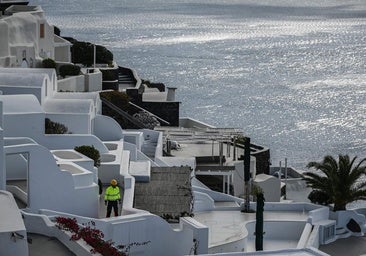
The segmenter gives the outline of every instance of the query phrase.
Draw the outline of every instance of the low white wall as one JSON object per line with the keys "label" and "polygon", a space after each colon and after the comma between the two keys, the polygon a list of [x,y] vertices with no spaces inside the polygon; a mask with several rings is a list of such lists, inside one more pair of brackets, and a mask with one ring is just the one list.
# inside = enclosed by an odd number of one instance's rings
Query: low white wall
{"label": "low white wall", "polygon": [[7,191],[0,190],[0,205],[1,203],[0,212],[1,219],[0,230],[0,255],[28,255],[27,232],[19,210],[12,194]]}
{"label": "low white wall", "polygon": [[[269,251],[258,251],[253,254],[253,252],[233,252],[220,254],[220,255],[227,256],[244,256],[263,255],[273,256],[277,255],[279,256],[288,255],[302,255],[323,256],[329,256],[329,255],[318,250],[314,248],[305,248],[301,249],[288,249]],[[217,254],[205,254],[205,256],[217,256]]]}
{"label": "low white wall", "polygon": [[61,91],[66,92],[66,91],[73,92],[82,92],[86,91],[85,84],[85,79],[84,75],[81,75],[77,76],[73,76],[58,80],[57,87],[57,91]]}
{"label": "low white wall", "polygon": [[102,74],[99,69],[93,69],[93,73],[91,73],[89,72],[85,74],[85,87],[86,91],[90,92],[93,91],[101,91],[102,89]]}
{"label": "low white wall", "polygon": [[153,142],[154,142],[158,143],[161,138],[161,134],[163,133],[157,131],[146,129],[142,129],[144,138],[146,140],[148,139],[152,141]]}
{"label": "low white wall", "polygon": [[200,188],[202,187],[193,186],[193,190],[199,192],[205,193],[211,197],[214,201],[219,202],[220,202],[226,201],[237,202],[239,206],[244,200],[240,198],[236,197],[226,194],[220,192],[214,191],[210,189]]}
{"label": "low white wall", "polygon": [[42,235],[51,237],[54,236],[54,222],[50,221],[48,217],[44,215],[31,213],[26,211],[21,211],[23,217],[27,232],[32,233],[34,233]]}
{"label": "low white wall", "polygon": [[[264,239],[289,240],[294,240],[298,241],[300,238],[306,224],[306,222],[302,221],[284,221],[264,221],[263,231],[264,229],[265,234],[263,235]],[[248,232],[248,238],[255,240],[255,227],[256,221],[249,221],[245,226]],[[286,228],[286,232],[282,232],[284,226]]]}
{"label": "low white wall", "polygon": [[188,166],[193,170],[195,170],[196,166],[196,162],[195,157],[166,157],[160,156],[162,157],[155,157],[155,162],[159,164],[159,166],[179,166],[177,167],[184,166]]}
{"label": "low white wall", "polygon": [[42,137],[39,142],[41,144],[52,150],[52,149],[56,150],[57,149],[73,149],[77,146],[86,145],[90,146],[94,146],[100,153],[101,154],[110,152],[108,150],[101,140],[94,135],[87,134],[83,135],[77,134],[61,134],[63,135],[47,134],[49,135],[42,136]]}
{"label": "low white wall", "polygon": [[130,255],[159,255],[163,256],[178,255],[188,255],[194,245],[193,240],[193,230],[186,228],[175,232],[168,223],[160,217],[150,214],[137,214],[135,215],[129,215],[113,220],[112,227],[113,240],[117,244],[128,244],[137,242],[141,243],[148,242],[146,245],[140,246],[134,246],[131,248]]}
{"label": "low white wall", "polygon": [[172,166],[165,161],[166,158],[164,157],[158,157],[160,158],[155,158],[155,161],[154,162],[158,165],[156,166],[163,167],[167,167]]}
{"label": "low white wall", "polygon": [[223,255],[221,254],[230,251],[244,251],[247,244],[247,238],[243,238],[235,241],[230,242],[220,245],[211,247],[208,249],[209,253],[218,254]]}
{"label": "low white wall", "polygon": [[2,127],[2,123],[3,119],[2,120],[3,108],[3,104],[4,103],[0,102],[0,190],[5,190],[6,188],[6,176],[5,163],[4,144],[4,136]]}
{"label": "low white wall", "polygon": [[[31,144],[32,145],[10,146],[5,147],[5,154],[11,154],[23,152],[28,152],[29,156],[28,187],[28,208],[35,212],[42,208],[46,208],[55,210],[68,212],[85,216],[96,217],[98,216],[98,206],[99,202],[98,197],[98,185],[89,181],[89,186],[75,187],[72,174],[68,172],[60,171],[53,156],[48,149],[44,148],[43,146]],[[45,180],[50,181],[58,181],[56,182],[44,182]]]}
{"label": "low white wall", "polygon": [[198,127],[199,128],[215,128],[214,126],[207,124],[203,122],[199,121],[198,120],[186,117],[184,117],[179,119],[179,126],[180,126],[188,128]]}
{"label": "low white wall", "polygon": [[312,230],[307,242],[306,247],[308,247],[319,248],[320,242],[320,236],[319,225],[315,225],[314,227],[313,225],[313,230]]}
{"label": "low white wall", "polygon": [[157,164],[144,154],[140,151],[137,151],[137,160],[144,161],[149,161],[152,167],[154,167],[158,166]]}
{"label": "low white wall", "polygon": [[48,118],[52,121],[55,122],[60,123],[64,125],[68,128],[68,132],[74,134],[90,134],[92,130],[91,127],[91,116],[88,114],[74,113],[76,114],[68,113],[47,113],[46,116]]}
{"label": "low white wall", "polygon": [[68,46],[55,46],[55,61],[62,62],[71,62],[70,53],[70,46],[66,45]]}
{"label": "low white wall", "polygon": [[[24,255],[28,255],[28,253],[27,234],[25,230],[20,230],[22,231],[6,232],[0,232],[0,255],[20,255],[20,256]],[[12,237],[16,232],[18,238],[13,239]]]}
{"label": "low white wall", "polygon": [[[109,184],[112,179],[116,179],[120,182],[121,182],[120,177],[121,169],[124,164],[129,164],[129,152],[124,150],[123,149],[123,143],[122,141],[114,142],[119,145],[118,146],[117,150],[110,151],[110,152],[106,154],[106,153],[101,154],[101,161],[100,165],[98,169],[98,176],[101,181],[105,184]],[[126,158],[123,159],[122,156],[127,153]]]}
{"label": "low white wall", "polygon": [[266,202],[264,206],[264,210],[277,211],[300,211],[307,212],[318,209],[327,209],[327,207],[322,206],[309,203],[286,203]]}
{"label": "low white wall", "polygon": [[130,160],[132,161],[136,161],[137,159],[137,148],[135,144],[129,143],[125,141],[124,141],[123,145],[124,149],[129,151],[130,153]]}
{"label": "low white wall", "polygon": [[316,223],[320,221],[328,219],[329,215],[329,208],[327,207],[320,207],[322,208],[314,209],[313,209],[310,211],[309,212],[308,222],[312,224]]}
{"label": "low white wall", "polygon": [[103,232],[105,240],[111,240],[117,245],[128,245],[134,243],[146,243],[145,245],[137,246],[132,246],[129,255],[160,255],[164,256],[177,255],[189,255],[194,245],[193,238],[194,236],[192,227],[185,225],[179,230],[173,230],[169,223],[157,216],[147,212],[139,211],[138,213],[121,216],[115,218],[97,219],[85,218],[78,216],[45,210],[41,212],[48,215],[60,215],[65,217],[76,218],[79,223],[95,222],[95,227]]}
{"label": "low white wall", "polygon": [[335,212],[331,211],[329,214],[330,219],[336,220],[337,229],[338,228],[344,228],[348,230],[354,235],[359,235],[359,233],[354,233],[347,228],[347,225],[351,219],[352,219],[357,222],[360,226],[361,230],[361,232],[365,232],[366,230],[366,219],[365,215],[361,214],[354,210],[346,210],[344,211],[339,211]]}
{"label": "low white wall", "polygon": [[118,179],[120,172],[120,166],[119,162],[115,162],[113,163],[101,163],[101,164],[98,169],[98,176],[102,183],[107,184],[109,184],[112,179]]}
{"label": "low white wall", "polygon": [[301,235],[300,239],[299,240],[296,248],[303,248],[307,247],[309,238],[311,234],[312,230],[312,225],[310,223],[306,223]]}
{"label": "low white wall", "polygon": [[[236,161],[235,163],[234,161],[235,171],[233,180],[234,192],[234,196],[241,196],[245,194],[244,187],[244,162],[242,161]],[[250,158],[250,172],[253,178],[254,177],[256,176],[256,158],[252,156]],[[240,154],[238,151],[237,158]]]}
{"label": "low white wall", "polygon": [[[268,241],[275,240],[281,240],[286,241],[287,247],[290,248],[289,243],[293,244],[293,248],[296,248],[303,232],[306,224],[306,222],[302,221],[264,221],[263,226],[263,233],[264,231],[263,240],[264,245],[268,239]],[[256,221],[249,221],[245,226],[248,232],[248,243],[253,243],[255,240],[255,229]],[[287,228],[285,232],[283,231],[284,227]],[[277,248],[280,249],[286,249],[284,248]]]}
{"label": "low white wall", "polygon": [[159,135],[157,142],[155,153],[155,158],[162,157],[163,155],[163,133],[161,132],[157,133],[159,134],[158,137]]}
{"label": "low white wall", "polygon": [[[27,137],[11,137],[9,138],[5,138],[4,141],[4,145],[7,146],[11,145],[26,144],[36,144],[35,140],[32,139]],[[1,102],[0,104],[1,106]]]}
{"label": "low white wall", "polygon": [[112,118],[107,116],[101,115],[96,115],[94,119],[94,121],[93,134],[97,136],[99,138],[104,141],[112,141],[121,140],[123,136],[122,135],[123,131],[119,124]]}
{"label": "low white wall", "polygon": [[123,202],[122,215],[125,215],[130,214],[133,212],[134,198],[135,178],[129,175],[126,175],[122,178],[124,178],[124,185]]}
{"label": "low white wall", "polygon": [[204,254],[208,253],[208,239],[209,235],[208,228],[207,226],[203,225],[192,218],[190,217],[182,217],[184,218],[180,218],[180,224],[182,229],[186,228],[194,230],[193,231],[193,239],[194,239],[197,246],[194,252],[194,254],[201,255],[199,254]]}
{"label": "low white wall", "polygon": [[138,150],[142,150],[141,149],[144,139],[143,135],[144,136],[143,132],[139,131],[129,131],[123,130],[123,137],[124,141],[133,144],[135,144]]}
{"label": "low white wall", "polygon": [[[71,233],[66,231],[61,230],[56,227],[54,222],[53,222],[45,215],[28,213],[23,211],[22,215],[24,216],[24,221],[26,226],[27,232],[32,233],[38,234],[46,236],[55,238],[57,239],[76,255],[81,256],[89,256],[92,248],[88,245],[87,245],[85,241],[81,240],[75,241],[71,239]],[[96,256],[100,255],[98,252]]]}
{"label": "low white wall", "polygon": [[194,204],[193,208],[193,212],[197,212],[210,211],[215,209],[214,201],[210,196],[205,193],[200,192],[196,191],[193,191]]}

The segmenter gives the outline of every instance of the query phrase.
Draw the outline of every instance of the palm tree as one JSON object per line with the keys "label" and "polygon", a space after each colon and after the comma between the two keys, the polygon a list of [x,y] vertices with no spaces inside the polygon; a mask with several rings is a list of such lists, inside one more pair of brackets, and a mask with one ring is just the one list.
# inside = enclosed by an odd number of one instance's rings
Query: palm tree
{"label": "palm tree", "polygon": [[366,161],[366,158],[362,159],[354,168],[353,166],[357,157],[354,157],[351,161],[349,155],[339,155],[338,161],[331,156],[325,156],[322,162],[311,162],[306,166],[309,168],[314,168],[322,172],[322,174],[318,174],[313,172],[305,172],[304,176],[307,186],[313,189],[308,198],[313,202],[325,204],[334,204],[333,211],[345,210],[348,203],[358,200],[366,200],[366,181],[359,180],[366,172],[366,166],[361,166],[364,161]]}

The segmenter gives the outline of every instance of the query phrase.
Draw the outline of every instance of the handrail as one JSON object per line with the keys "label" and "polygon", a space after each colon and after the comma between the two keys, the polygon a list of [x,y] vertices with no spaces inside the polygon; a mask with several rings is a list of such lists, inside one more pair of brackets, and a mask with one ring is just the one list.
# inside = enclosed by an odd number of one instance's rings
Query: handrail
{"label": "handrail", "polygon": [[148,111],[145,109],[131,102],[129,102],[129,104],[139,109],[140,110],[141,110],[148,113],[148,114],[153,116],[157,118],[159,120],[165,123],[166,124],[170,125],[171,124],[167,121]]}
{"label": "handrail", "polygon": [[148,127],[144,124],[133,117],[131,116],[127,113],[109,101],[103,98],[101,98],[101,101],[109,107],[125,118],[132,123],[138,127],[138,128],[143,129],[143,128],[148,129]]}

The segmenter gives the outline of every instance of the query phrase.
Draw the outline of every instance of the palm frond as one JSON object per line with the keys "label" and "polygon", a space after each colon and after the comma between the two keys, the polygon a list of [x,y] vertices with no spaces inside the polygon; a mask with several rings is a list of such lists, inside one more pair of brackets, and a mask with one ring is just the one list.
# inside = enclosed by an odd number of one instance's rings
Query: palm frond
{"label": "palm frond", "polygon": [[305,172],[303,180],[305,180],[307,186],[326,194],[334,204],[334,209],[339,210],[345,209],[345,206],[349,203],[356,200],[366,199],[366,182],[361,182],[360,179],[364,175],[366,175],[366,166],[362,165],[366,162],[366,158],[362,159],[356,166],[355,164],[357,157],[350,158],[348,155],[339,155],[338,160],[327,154],[321,162],[309,162],[307,166],[309,168],[314,168],[319,171],[319,173],[311,172]]}

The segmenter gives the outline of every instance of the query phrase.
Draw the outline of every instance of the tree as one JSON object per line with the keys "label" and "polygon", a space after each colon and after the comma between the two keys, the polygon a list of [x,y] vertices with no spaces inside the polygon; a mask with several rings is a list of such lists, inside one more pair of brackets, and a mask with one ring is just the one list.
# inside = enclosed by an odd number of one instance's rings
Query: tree
{"label": "tree", "polygon": [[322,173],[308,172],[304,172],[304,179],[308,187],[312,188],[313,192],[309,195],[309,199],[314,203],[327,204],[334,204],[333,210],[335,211],[346,210],[346,205],[351,202],[358,200],[366,200],[366,181],[362,181],[360,178],[366,173],[366,166],[361,165],[366,161],[366,158],[362,159],[358,164],[354,166],[357,157],[353,157],[352,161],[348,155],[339,155],[338,161],[331,156],[325,156],[322,162],[311,162],[306,166],[309,168],[314,168]]}
{"label": "tree", "polygon": [[64,134],[69,133],[68,130],[68,128],[64,125],[63,124],[51,121],[49,118],[46,118],[45,121],[45,134]]}

